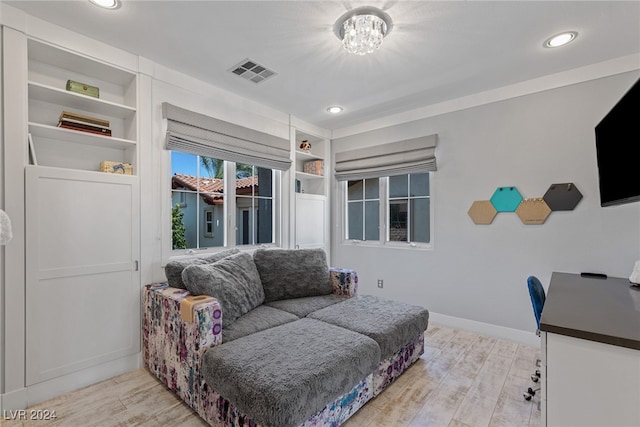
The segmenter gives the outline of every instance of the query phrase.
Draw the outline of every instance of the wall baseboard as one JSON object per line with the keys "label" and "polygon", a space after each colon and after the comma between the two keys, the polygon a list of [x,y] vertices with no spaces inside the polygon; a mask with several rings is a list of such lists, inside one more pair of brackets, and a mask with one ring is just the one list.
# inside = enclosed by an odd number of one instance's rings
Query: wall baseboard
{"label": "wall baseboard", "polygon": [[81,388],[113,377],[124,373],[138,369],[142,366],[142,354],[139,352],[132,355],[127,356],[96,366],[88,368],[66,375],[29,386],[18,390],[13,391],[0,395],[0,401],[2,405],[1,410],[13,410],[24,409],[32,405]]}
{"label": "wall baseboard", "polygon": [[0,394],[0,411],[3,415],[7,411],[25,409],[27,405],[27,390],[25,387],[20,389],[11,391],[11,392]]}
{"label": "wall baseboard", "polygon": [[533,332],[529,332],[481,322],[430,312],[429,322],[458,329],[467,330],[481,334],[512,341],[519,343],[536,347],[540,347],[540,338]]}

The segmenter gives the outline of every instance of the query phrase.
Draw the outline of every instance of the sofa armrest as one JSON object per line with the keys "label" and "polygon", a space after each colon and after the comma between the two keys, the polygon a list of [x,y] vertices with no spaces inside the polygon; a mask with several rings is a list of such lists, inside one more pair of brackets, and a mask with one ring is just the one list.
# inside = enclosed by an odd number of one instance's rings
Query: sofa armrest
{"label": "sofa armrest", "polygon": [[358,280],[357,272],[353,270],[335,267],[329,267],[330,275],[330,279],[333,290],[332,289],[333,294],[349,297],[353,297],[357,294]]}
{"label": "sofa armrest", "polygon": [[201,359],[206,349],[222,343],[222,311],[219,302],[213,299],[193,307],[192,322],[184,320],[180,310],[181,302],[191,295],[184,289],[168,288],[157,290],[152,289],[152,285],[147,285],[144,290],[143,325],[143,357],[145,366],[170,389],[175,392],[195,410],[201,386],[200,375]]}

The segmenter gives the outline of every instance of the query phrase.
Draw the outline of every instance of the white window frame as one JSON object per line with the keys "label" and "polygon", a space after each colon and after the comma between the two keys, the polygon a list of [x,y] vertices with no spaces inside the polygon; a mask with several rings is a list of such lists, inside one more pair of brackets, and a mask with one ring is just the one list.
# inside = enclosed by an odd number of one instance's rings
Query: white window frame
{"label": "white window frame", "polygon": [[434,201],[435,197],[434,188],[435,173],[429,172],[429,199],[430,243],[413,242],[387,241],[388,235],[389,203],[388,189],[389,187],[389,181],[388,177],[380,177],[379,180],[379,205],[380,211],[379,216],[380,220],[379,229],[379,240],[362,240],[348,239],[347,236],[348,219],[347,215],[348,191],[347,181],[340,182],[341,204],[341,245],[380,247],[399,249],[424,250],[434,250]]}
{"label": "white window frame", "polygon": [[[204,210],[203,225],[204,229],[203,234],[206,237],[214,237],[214,231],[213,233],[214,227],[214,214],[213,209],[209,208],[208,208]],[[207,231],[208,225],[210,225],[210,227],[211,231]],[[210,219],[206,218],[210,215]]]}
{"label": "white window frame", "polygon": [[[236,244],[236,222],[235,179],[226,179],[227,176],[235,176],[235,162],[224,161],[224,188],[223,192],[225,200],[224,205],[224,245],[213,247],[180,249],[172,250],[171,222],[171,151],[167,149],[162,173],[169,191],[162,191],[163,216],[161,221],[162,227],[162,253],[167,254],[163,258],[163,266],[168,260],[182,258],[189,255],[214,253],[236,247],[246,251],[264,247],[282,247],[283,213],[283,205],[282,170],[272,169],[273,219],[273,243],[269,244],[248,245]],[[197,227],[201,226],[201,221],[196,221]]]}

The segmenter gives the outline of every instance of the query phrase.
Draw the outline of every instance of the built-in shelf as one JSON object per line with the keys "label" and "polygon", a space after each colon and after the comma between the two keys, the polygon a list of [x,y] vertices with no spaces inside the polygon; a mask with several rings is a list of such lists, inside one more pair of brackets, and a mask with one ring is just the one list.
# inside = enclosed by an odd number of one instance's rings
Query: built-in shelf
{"label": "built-in shelf", "polygon": [[312,174],[299,171],[296,171],[296,178],[299,179],[314,179],[320,180],[325,179],[323,175]]}
{"label": "built-in shelf", "polygon": [[[27,67],[28,117],[28,129],[32,138],[30,146],[31,162],[40,166],[48,166],[62,169],[88,171],[99,171],[101,161],[131,163],[135,175],[137,170],[137,76],[135,71],[128,71],[88,56],[30,38],[27,43],[28,62]],[[64,111],[109,121],[110,136],[58,127],[59,116]],[[66,90],[69,79],[99,88],[99,98]]]}
{"label": "built-in shelf", "polygon": [[30,81],[28,87],[29,98],[35,100],[46,102],[53,104],[62,105],[68,110],[77,110],[90,111],[95,114],[102,115],[124,119],[130,118],[136,113],[136,109],[132,107],[116,103],[61,89],[36,82]]}
{"label": "built-in shelf", "polygon": [[80,144],[92,145],[106,148],[125,149],[135,147],[136,143],[135,141],[84,132],[30,122],[29,125],[29,131],[32,136],[69,142]]}

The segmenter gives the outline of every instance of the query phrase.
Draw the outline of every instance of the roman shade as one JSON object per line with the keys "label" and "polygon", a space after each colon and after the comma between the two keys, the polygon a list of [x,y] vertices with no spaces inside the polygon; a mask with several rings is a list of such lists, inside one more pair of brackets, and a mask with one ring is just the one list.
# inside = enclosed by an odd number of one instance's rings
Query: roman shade
{"label": "roman shade", "polygon": [[290,144],[289,140],[234,124],[218,119],[181,108],[165,102],[163,106],[163,117],[167,119],[167,149],[224,160],[248,164],[270,169],[287,170],[290,166]]}
{"label": "roman shade", "polygon": [[359,149],[336,153],[335,162],[335,177],[340,181],[363,179],[412,173],[419,173],[437,170],[436,165],[435,150],[437,139],[437,134],[410,139]]}

